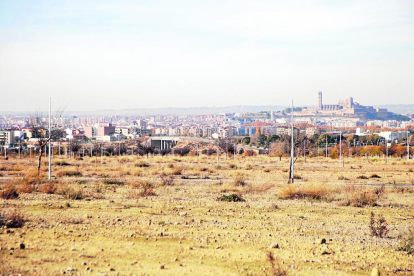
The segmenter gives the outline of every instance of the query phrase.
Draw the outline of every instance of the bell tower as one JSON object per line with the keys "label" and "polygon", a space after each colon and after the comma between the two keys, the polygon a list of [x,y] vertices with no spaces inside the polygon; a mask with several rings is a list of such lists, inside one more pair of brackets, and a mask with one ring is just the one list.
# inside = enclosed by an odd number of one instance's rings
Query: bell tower
{"label": "bell tower", "polygon": [[322,99],[322,93],[321,90],[318,94],[318,101],[317,110],[323,110]]}

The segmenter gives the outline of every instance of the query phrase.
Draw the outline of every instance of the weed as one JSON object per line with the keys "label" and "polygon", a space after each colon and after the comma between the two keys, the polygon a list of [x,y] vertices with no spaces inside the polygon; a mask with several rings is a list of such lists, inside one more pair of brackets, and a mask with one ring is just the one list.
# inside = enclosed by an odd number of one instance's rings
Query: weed
{"label": "weed", "polygon": [[356,179],[365,179],[363,180],[368,179],[368,177],[363,175],[359,175],[361,176],[357,176]]}
{"label": "weed", "polygon": [[414,254],[414,231],[412,228],[407,235],[407,236],[402,239],[399,245],[398,250],[407,252],[409,254]]}
{"label": "weed", "polygon": [[24,222],[24,217],[15,209],[10,209],[12,210],[4,211],[0,214],[0,226],[6,226],[9,228],[19,228],[23,226]]}
{"label": "weed", "polygon": [[[271,274],[269,275],[276,276],[286,276],[287,274],[287,273],[281,266],[279,261],[274,257],[272,252],[267,252],[266,255],[267,259],[266,257],[267,262],[269,262],[271,266]],[[266,275],[268,274],[266,273],[265,273]]]}
{"label": "weed", "polygon": [[60,177],[67,176],[82,176],[82,173],[79,171],[75,169],[67,169],[59,171],[56,174],[56,176]]}
{"label": "weed", "polygon": [[73,187],[68,185],[60,185],[56,191],[57,194],[61,195],[70,200],[80,200],[84,198],[84,194],[82,189],[78,187],[76,188]]}
{"label": "weed", "polygon": [[162,173],[159,175],[161,182],[161,186],[172,186],[174,181],[174,178],[164,173]]}
{"label": "weed", "polygon": [[384,187],[372,189],[374,188],[357,186],[348,186],[345,188],[346,198],[340,205],[345,206],[361,207],[366,206],[376,206],[377,202],[384,193]]}
{"label": "weed", "polygon": [[181,175],[183,170],[181,167],[175,167],[173,168],[172,169],[171,174],[174,175]]}
{"label": "weed", "polygon": [[107,178],[106,177],[103,181],[103,184],[112,185],[121,185],[119,186],[125,185],[125,182],[115,179]]}
{"label": "weed", "polygon": [[14,184],[12,183],[7,183],[0,192],[0,197],[4,199],[14,199],[18,197],[19,195],[19,194]]}
{"label": "weed", "polygon": [[349,180],[349,178],[347,178],[342,175],[340,175],[339,177],[338,175],[338,180]]}
{"label": "weed", "polygon": [[369,177],[372,178],[382,178],[380,176],[376,174],[373,174]]}
{"label": "weed", "polygon": [[382,238],[383,238],[387,235],[388,231],[387,226],[388,225],[385,219],[382,215],[378,215],[378,218],[375,218],[375,214],[372,212],[371,211],[370,223],[369,227],[372,236],[376,236]]}
{"label": "weed", "polygon": [[229,195],[222,195],[222,196],[217,198],[218,201],[235,202],[244,202],[245,200],[236,194],[231,194]]}
{"label": "weed", "polygon": [[328,188],[324,185],[319,185],[315,184],[303,185],[291,184],[283,187],[279,190],[278,196],[283,199],[302,199],[307,198],[305,199],[322,200],[322,199],[329,200],[329,193]]}
{"label": "weed", "polygon": [[239,173],[234,176],[232,184],[235,186],[245,186],[247,184],[245,175]]}
{"label": "weed", "polygon": [[49,182],[44,184],[43,184],[38,187],[40,188],[38,188],[40,192],[47,194],[54,194],[56,190],[56,186],[53,182]]}
{"label": "weed", "polygon": [[30,184],[25,183],[25,184],[20,185],[18,189],[18,192],[21,193],[31,193],[35,190],[35,186]]}
{"label": "weed", "polygon": [[136,162],[134,165],[137,167],[149,167],[150,165],[146,162],[142,161],[140,162]]}

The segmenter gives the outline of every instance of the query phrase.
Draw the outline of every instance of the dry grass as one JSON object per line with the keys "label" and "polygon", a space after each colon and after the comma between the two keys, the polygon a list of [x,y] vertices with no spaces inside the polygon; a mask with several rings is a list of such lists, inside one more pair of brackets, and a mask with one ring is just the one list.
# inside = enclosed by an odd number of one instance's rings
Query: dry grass
{"label": "dry grass", "polygon": [[283,199],[301,199],[324,200],[328,200],[332,199],[332,191],[333,191],[332,187],[328,187],[327,185],[321,184],[286,184],[286,186],[280,188],[278,192],[278,196]]}
{"label": "dry grass", "polygon": [[16,210],[18,209],[12,208],[14,209],[3,210],[0,215],[0,227],[5,226],[9,228],[19,228],[23,226],[25,221],[23,216]]}
{"label": "dry grass", "polygon": [[7,183],[0,192],[0,197],[4,199],[13,199],[18,198],[19,194],[17,189],[14,183]]}
{"label": "dry grass", "polygon": [[39,185],[38,190],[43,193],[48,194],[54,194],[56,192],[57,186],[52,182],[47,182],[47,183]]}
{"label": "dry grass", "polygon": [[67,169],[61,170],[57,172],[56,171],[56,175],[57,177],[74,176],[82,176],[82,174],[79,170],[75,169],[70,168],[72,169]]}
{"label": "dry grass", "polygon": [[65,184],[61,184],[56,190],[55,193],[59,195],[61,195],[70,200],[80,200],[84,198],[84,193],[83,189],[74,185]]}
{"label": "dry grass", "polygon": [[345,196],[344,194],[345,199],[340,204],[343,206],[364,207],[365,206],[376,206],[379,199],[383,196],[385,192],[385,188],[383,186],[378,188],[367,187],[363,186],[347,185],[344,190]]}

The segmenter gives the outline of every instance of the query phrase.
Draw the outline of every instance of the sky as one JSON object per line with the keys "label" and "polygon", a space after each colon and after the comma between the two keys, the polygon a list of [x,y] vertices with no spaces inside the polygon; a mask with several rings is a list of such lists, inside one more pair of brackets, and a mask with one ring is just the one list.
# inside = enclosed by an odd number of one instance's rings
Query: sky
{"label": "sky", "polygon": [[355,101],[365,105],[398,104],[414,104],[414,0],[345,1],[341,0],[314,1],[242,0],[109,1],[101,0],[92,1],[84,0],[36,1],[0,0],[0,111],[33,111],[46,110],[50,96],[54,107],[65,105],[67,110],[87,111],[109,109],[251,105],[289,105],[293,99],[295,106],[316,106],[318,90],[323,92],[324,103],[333,104],[352,95]]}

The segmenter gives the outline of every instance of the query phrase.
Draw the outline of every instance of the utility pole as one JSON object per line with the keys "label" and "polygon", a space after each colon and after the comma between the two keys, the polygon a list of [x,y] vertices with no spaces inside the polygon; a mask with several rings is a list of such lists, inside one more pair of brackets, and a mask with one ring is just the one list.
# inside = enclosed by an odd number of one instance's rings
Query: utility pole
{"label": "utility pole", "polygon": [[294,130],[293,113],[294,108],[293,105],[293,101],[292,99],[291,117],[291,157],[290,168],[291,166],[290,173],[290,179],[289,183],[294,183]]}
{"label": "utility pole", "polygon": [[328,143],[327,136],[325,136],[326,144],[325,151],[325,155],[327,159],[328,157]]}
{"label": "utility pole", "polygon": [[340,130],[339,149],[340,154],[339,157],[339,167],[342,167],[342,141],[341,139],[342,133]]}
{"label": "utility pole", "polygon": [[48,179],[51,180],[51,96],[49,99],[49,135],[48,139],[49,145],[49,153],[48,157],[49,165]]}
{"label": "utility pole", "polygon": [[388,142],[386,138],[385,140],[386,154],[386,163],[388,163]]}
{"label": "utility pole", "polygon": [[409,132],[407,129],[407,160],[411,159],[410,158],[410,154],[409,143]]}

